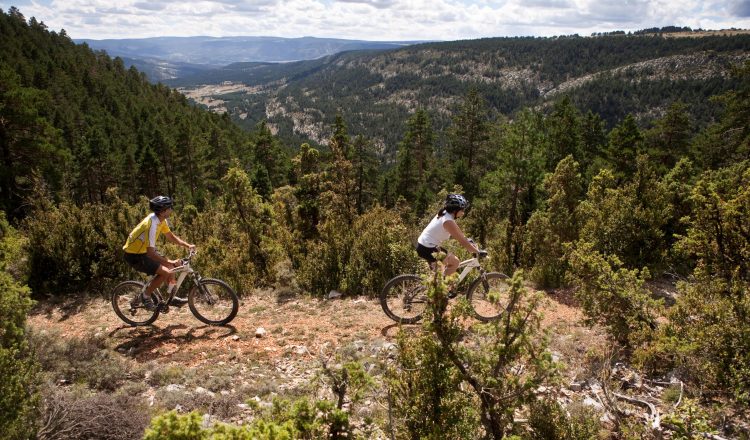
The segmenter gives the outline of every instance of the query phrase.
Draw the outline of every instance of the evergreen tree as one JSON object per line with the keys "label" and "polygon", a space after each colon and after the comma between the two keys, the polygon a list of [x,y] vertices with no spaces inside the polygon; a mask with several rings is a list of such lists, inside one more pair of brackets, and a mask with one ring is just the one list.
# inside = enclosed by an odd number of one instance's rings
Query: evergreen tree
{"label": "evergreen tree", "polygon": [[372,143],[359,134],[353,141],[353,147],[352,162],[356,176],[356,198],[357,214],[361,216],[370,205],[374,202],[376,195],[376,187],[378,168],[377,156]]}
{"label": "evergreen tree", "polygon": [[[433,133],[429,116],[425,109],[418,109],[407,122],[407,131],[401,144],[400,142],[396,167],[395,186],[397,195],[403,196],[407,200],[416,200],[419,195],[430,189],[426,188],[429,175],[432,170],[434,133]],[[423,200],[420,204],[415,206],[415,210],[420,216],[426,208]]]}
{"label": "evergreen tree", "polygon": [[464,194],[472,200],[478,192],[479,179],[488,166],[487,160],[488,140],[489,136],[488,119],[486,102],[481,96],[476,87],[471,87],[457,115],[453,120],[453,124],[449,132],[450,143],[449,158],[453,167],[453,182],[461,185],[464,189]]}
{"label": "evergreen tree", "polygon": [[582,136],[581,117],[580,113],[573,104],[569,96],[566,96],[555,104],[552,113],[545,119],[549,140],[549,147],[546,168],[549,170],[554,170],[560,160],[571,154],[575,160],[582,160]]}
{"label": "evergreen tree", "polygon": [[590,181],[592,177],[598,173],[600,168],[604,166],[603,157],[607,140],[605,127],[605,123],[598,114],[588,111],[581,121],[582,130],[581,147],[581,153],[579,161],[581,168],[584,172],[585,180]]}
{"label": "evergreen tree", "polygon": [[502,122],[493,135],[490,141],[497,146],[497,169],[486,175],[482,182],[482,193],[487,200],[496,218],[504,230],[500,234],[498,246],[502,250],[501,267],[506,271],[510,272],[521,264],[521,257],[523,238],[523,228],[538,204],[538,188],[544,175],[546,160],[547,142],[541,114],[524,109],[513,122]]}
{"label": "evergreen tree", "polygon": [[687,156],[694,124],[685,104],[677,101],[669,107],[664,117],[656,121],[654,127],[644,134],[646,147],[650,157],[660,164],[660,171],[664,172],[673,167],[682,158]]}
{"label": "evergreen tree", "polygon": [[279,187],[285,183],[287,172],[287,168],[285,156],[280,145],[280,141],[272,134],[266,120],[262,120],[256,126],[252,134],[253,156],[258,165],[264,167],[273,187]]}
{"label": "evergreen tree", "polygon": [[630,114],[622,121],[609,133],[607,149],[607,159],[613,168],[618,177],[625,177],[633,174],[636,169],[636,157],[644,152],[643,141],[643,136],[636,123],[635,118]]}

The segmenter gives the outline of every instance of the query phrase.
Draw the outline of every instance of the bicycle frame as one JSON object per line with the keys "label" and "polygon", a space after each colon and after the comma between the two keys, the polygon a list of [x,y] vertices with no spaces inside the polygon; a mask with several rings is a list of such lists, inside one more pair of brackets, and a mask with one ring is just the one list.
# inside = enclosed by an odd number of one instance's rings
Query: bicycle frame
{"label": "bicycle frame", "polygon": [[479,257],[476,257],[463,261],[460,263],[457,269],[463,269],[460,274],[458,280],[457,284],[461,283],[468,275],[474,268],[478,268],[480,270],[480,274],[484,272],[479,261]]}
{"label": "bicycle frame", "polygon": [[[171,300],[174,295],[180,288],[186,277],[190,274],[196,283],[200,280],[200,277],[196,271],[191,267],[190,262],[191,259],[194,254],[190,254],[187,258],[183,259],[181,265],[170,270],[170,274],[179,274],[175,284],[168,285],[166,290],[167,300]],[[153,276],[146,285],[153,281],[158,276]]]}

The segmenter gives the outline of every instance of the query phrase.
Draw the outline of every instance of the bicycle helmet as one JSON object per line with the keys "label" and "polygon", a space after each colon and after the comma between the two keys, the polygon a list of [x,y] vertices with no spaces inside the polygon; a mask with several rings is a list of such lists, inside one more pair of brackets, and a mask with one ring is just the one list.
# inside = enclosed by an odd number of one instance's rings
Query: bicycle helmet
{"label": "bicycle helmet", "polygon": [[444,206],[445,210],[449,212],[456,212],[460,210],[466,210],[469,206],[469,202],[463,195],[459,194],[449,194],[446,199]]}
{"label": "bicycle helmet", "polygon": [[155,197],[149,201],[149,208],[155,213],[159,213],[169,208],[173,208],[173,200],[167,196],[160,195]]}

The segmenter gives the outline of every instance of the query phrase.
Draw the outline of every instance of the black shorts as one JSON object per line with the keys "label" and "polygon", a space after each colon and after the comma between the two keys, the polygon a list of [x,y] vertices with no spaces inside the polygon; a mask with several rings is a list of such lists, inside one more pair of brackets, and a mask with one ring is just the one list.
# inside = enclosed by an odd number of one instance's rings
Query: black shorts
{"label": "black shorts", "polygon": [[124,252],[124,260],[132,267],[136,270],[140,272],[146,273],[148,275],[155,275],[157,271],[160,266],[160,263],[148,257],[146,253],[140,254],[136,254]]}
{"label": "black shorts", "polygon": [[416,250],[418,255],[429,263],[431,264],[437,261],[437,260],[434,254],[440,252],[447,252],[441,247],[427,247],[417,242]]}

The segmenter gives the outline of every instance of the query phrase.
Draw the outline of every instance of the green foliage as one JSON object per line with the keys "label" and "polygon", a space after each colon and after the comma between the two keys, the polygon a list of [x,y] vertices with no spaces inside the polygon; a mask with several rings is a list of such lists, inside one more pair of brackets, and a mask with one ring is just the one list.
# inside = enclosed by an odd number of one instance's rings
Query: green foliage
{"label": "green foliage", "polygon": [[734,77],[738,80],[739,84],[715,99],[724,106],[720,119],[701,134],[693,146],[693,153],[696,162],[701,164],[704,169],[715,169],[730,166],[738,161],[745,160],[750,153],[750,132],[747,121],[750,116],[750,61],[746,61],[742,66],[736,66],[732,71]]}
{"label": "green foliage", "polygon": [[687,222],[688,232],[677,244],[681,251],[697,260],[697,267],[690,282],[680,283],[677,304],[669,312],[670,325],[660,332],[656,344],[640,353],[641,361],[649,368],[659,370],[672,366],[682,371],[685,378],[706,391],[720,389],[731,393],[740,401],[750,401],[750,375],[750,297],[747,292],[750,287],[750,274],[747,261],[750,251],[750,238],[747,233],[747,221],[750,210],[750,164],[743,162],[726,169],[706,172],[695,186],[690,198],[693,215]]}
{"label": "green foliage", "polygon": [[407,229],[396,212],[378,207],[368,211],[357,219],[353,226],[353,242],[351,248],[351,257],[346,266],[341,286],[343,290],[350,294],[362,294],[375,295],[389,279],[400,273],[416,271],[420,261],[408,239],[409,235]]}
{"label": "green foliage", "polygon": [[450,140],[449,157],[453,167],[453,182],[460,184],[464,187],[464,195],[471,200],[478,194],[480,177],[489,169],[489,128],[488,113],[485,100],[479,93],[477,87],[471,87],[452,124],[448,131]]}
{"label": "green foliage", "polygon": [[548,140],[544,131],[542,115],[529,110],[523,110],[514,122],[500,122],[492,134],[491,141],[497,145],[497,169],[485,175],[481,183],[481,191],[488,203],[483,214],[492,216],[495,221],[497,234],[488,241],[502,263],[500,267],[502,271],[509,273],[521,265],[524,227],[531,214],[538,206],[538,190],[544,176]]}
{"label": "green foliage", "polygon": [[[107,203],[77,205],[71,202],[62,202],[55,205],[42,194],[38,196],[34,214],[25,220],[23,229],[28,238],[26,251],[29,258],[30,284],[34,292],[59,294],[86,289],[92,281],[106,279],[121,279],[126,272],[126,267],[121,258],[121,250],[128,232],[141,220],[138,214],[145,215],[144,205],[132,206],[120,199],[116,191],[108,191]],[[97,293],[106,294],[106,289],[100,289]]]}
{"label": "green foliage", "polygon": [[0,212],[0,270],[9,273],[14,279],[23,283],[27,281],[28,273],[27,263],[28,263],[25,251],[26,247],[26,237],[19,231],[11,226],[8,222],[4,212]]}
{"label": "green foliage", "polygon": [[629,347],[636,347],[650,339],[652,330],[656,328],[656,319],[660,310],[660,302],[653,299],[644,284],[650,275],[647,269],[640,270],[624,268],[616,256],[606,256],[597,251],[590,243],[579,241],[571,249],[568,256],[571,280],[577,287],[576,295],[586,316],[586,322],[590,325],[597,323],[606,327],[611,337],[619,343]]}
{"label": "green foliage", "polygon": [[705,438],[705,434],[716,434],[715,430],[711,426],[710,421],[707,413],[699,406],[697,401],[690,399],[684,399],[679,407],[664,416],[664,424],[669,426],[675,440],[689,440]]}
{"label": "green foliage", "polygon": [[573,404],[567,409],[561,406],[557,401],[550,399],[536,401],[529,406],[529,432],[525,438],[537,440],[594,440],[600,438],[600,430],[603,428],[599,420],[599,415],[592,409],[581,404]]}
{"label": "green foliage", "polygon": [[664,231],[671,217],[671,205],[665,184],[657,177],[646,156],[639,156],[637,163],[637,171],[629,181],[618,182],[609,170],[602,170],[593,180],[589,186],[586,199],[580,204],[577,215],[581,222],[580,239],[591,244],[594,250],[609,256],[616,256],[627,267],[637,267],[643,264],[655,269],[664,263],[667,252],[667,242]]}
{"label": "green foliage", "polygon": [[692,215],[688,222],[688,232],[677,245],[682,252],[698,260],[708,274],[720,277],[727,281],[734,279],[750,281],[750,239],[747,228],[750,211],[750,162],[744,161],[721,170],[706,172],[696,184],[689,199],[692,204]]}
{"label": "green foliage", "polygon": [[397,439],[407,439],[478,438],[480,425],[479,415],[471,396],[461,390],[462,376],[445,355],[439,343],[432,334],[409,335],[406,331],[400,331],[397,340],[398,352],[395,365],[386,372],[389,397],[395,423],[393,430],[397,432]]}
{"label": "green foliage", "polygon": [[564,283],[567,269],[567,263],[564,258],[565,252],[565,244],[577,240],[580,222],[576,210],[582,196],[582,180],[579,170],[578,163],[574,161],[572,156],[568,156],[559,162],[553,174],[549,174],[545,177],[544,184],[545,191],[548,196],[545,209],[535,211],[526,225],[527,233],[524,248],[526,266],[532,267],[530,278],[540,285],[546,287],[558,287]]}
{"label": "green foliage", "polygon": [[[487,437],[501,439],[512,431],[514,413],[518,408],[535,400],[535,389],[554,374],[554,365],[546,348],[546,339],[540,335],[541,318],[537,310],[542,299],[539,294],[529,294],[523,286],[523,271],[517,271],[511,279],[507,311],[500,319],[489,323],[472,326],[470,333],[466,333],[463,323],[473,315],[466,301],[447,312],[447,288],[438,271],[428,284],[429,305],[425,316],[424,329],[434,337],[439,348],[440,358],[445,358],[458,373],[460,379],[468,385],[468,393]],[[422,364],[425,369],[435,371],[437,366]]]}
{"label": "green foliage", "polygon": [[93,52],[87,45],[77,45],[63,32],[52,32],[35,20],[26,21],[16,9],[16,13],[0,13],[0,38],[4,43],[0,52],[0,118],[4,121],[0,132],[5,158],[0,167],[0,208],[16,217],[29,214],[23,200],[33,189],[31,183],[37,176],[46,182],[55,200],[67,199],[76,204],[106,202],[108,187],[119,187],[125,200],[133,204],[142,194],[153,195],[165,193],[200,206],[217,188],[218,179],[226,172],[229,159],[238,156],[250,137],[232,124],[229,118],[197,109],[181,94],[161,84],[152,85],[134,68],[126,69],[121,59],[113,59],[103,52]]}
{"label": "green foliage", "polygon": [[0,383],[0,432],[9,439],[24,439],[33,437],[37,403],[36,378],[37,366],[33,360],[28,346],[25,326],[26,316],[33,304],[28,287],[20,284],[6,271],[6,250],[13,250],[16,245],[12,228],[5,221],[4,216],[0,216],[0,278],[0,375],[3,379]]}
{"label": "green foliage", "polygon": [[419,216],[426,210],[429,197],[425,192],[429,192],[428,180],[433,169],[434,165],[433,161],[434,135],[430,118],[426,110],[419,108],[407,122],[407,130],[402,141],[399,145],[399,149],[395,171],[396,182],[395,180],[396,195],[401,196],[415,204],[415,211]]}
{"label": "green foliage", "polygon": [[144,440],[196,440],[209,439],[210,437],[208,432],[202,428],[202,419],[200,415],[195,412],[182,416],[178,415],[175,410],[153,418],[150,427],[145,431]]}

